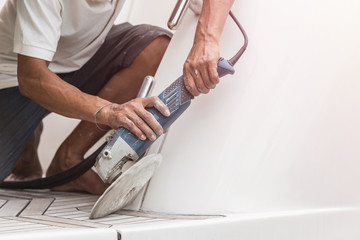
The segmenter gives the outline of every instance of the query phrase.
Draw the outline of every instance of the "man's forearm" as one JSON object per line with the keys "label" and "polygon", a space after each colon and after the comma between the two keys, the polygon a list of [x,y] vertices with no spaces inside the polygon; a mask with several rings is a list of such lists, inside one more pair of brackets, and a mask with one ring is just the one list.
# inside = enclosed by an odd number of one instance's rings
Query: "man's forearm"
{"label": "man's forearm", "polygon": [[24,56],[19,55],[18,60],[18,75],[20,91],[24,95],[32,99],[39,104],[50,111],[69,117],[89,121],[94,121],[93,113],[100,107],[109,103],[107,100],[81,92],[80,90],[64,81],[48,69],[45,61]]}
{"label": "man's forearm", "polygon": [[226,20],[229,12],[233,4],[234,0],[204,0],[201,15],[200,15],[195,35],[194,43],[195,42],[204,40],[209,41],[214,41],[218,43]]}
{"label": "man's forearm", "polygon": [[[25,96],[30,98],[48,110],[68,117],[75,118],[91,122],[95,122],[95,118],[94,113],[96,113],[96,123],[104,124],[114,129],[121,127],[125,127],[133,133],[139,138],[143,140],[147,139],[156,140],[155,133],[160,136],[163,131],[161,126],[150,112],[146,111],[144,107],[154,107],[165,116],[169,116],[170,113],[167,107],[158,97],[138,98],[122,104],[112,103],[102,98],[84,93],[75,87],[65,82],[48,69],[48,65],[44,60],[18,55],[18,72],[19,86],[21,93]],[[109,106],[103,109],[101,109],[105,106]]]}
{"label": "man's forearm", "polygon": [[185,86],[192,95],[197,96],[201,93],[207,93],[219,83],[219,79],[217,71],[217,62],[219,58],[219,40],[229,12],[234,0],[204,0],[202,9],[197,26],[193,46],[184,65],[184,78]]}

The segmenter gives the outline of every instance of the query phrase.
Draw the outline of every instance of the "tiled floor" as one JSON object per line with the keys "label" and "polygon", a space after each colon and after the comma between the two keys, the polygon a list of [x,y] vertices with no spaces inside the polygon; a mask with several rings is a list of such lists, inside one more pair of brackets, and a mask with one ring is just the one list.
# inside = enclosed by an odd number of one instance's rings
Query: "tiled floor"
{"label": "tiled floor", "polygon": [[162,222],[170,222],[195,220],[211,218],[216,216],[191,216],[167,215],[135,211],[120,211],[103,218],[93,220],[88,218],[92,207],[97,200],[98,196],[80,193],[53,192],[51,191],[33,191],[29,190],[25,191],[5,190],[0,189],[0,234],[4,233],[45,230],[63,228],[110,228],[119,229],[123,226],[138,224],[154,224]]}

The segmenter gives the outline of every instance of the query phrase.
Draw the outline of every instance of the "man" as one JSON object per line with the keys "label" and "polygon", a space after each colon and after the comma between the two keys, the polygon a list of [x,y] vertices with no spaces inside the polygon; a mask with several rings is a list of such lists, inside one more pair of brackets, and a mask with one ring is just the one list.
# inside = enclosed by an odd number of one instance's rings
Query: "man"
{"label": "man", "polygon": [[[127,23],[115,26],[113,24],[125,0],[8,0],[0,14],[0,182],[13,171],[9,179],[29,179],[41,176],[42,172],[37,157],[37,147],[42,128],[41,121],[49,112],[55,112],[65,116],[82,120],[58,149],[46,175],[51,175],[68,168],[82,161],[87,150],[111,128],[125,127],[141,139],[155,140],[155,134],[162,134],[162,128],[145,107],[155,106],[164,116],[170,115],[167,107],[156,97],[134,99],[145,75],[154,75],[168,44],[171,34],[157,27],[146,25],[133,26]],[[202,93],[207,93],[219,83],[216,66],[219,55],[219,38],[229,11],[234,0],[204,0],[202,10],[196,30],[193,46],[184,65],[184,78],[186,87],[195,97]],[[101,194],[107,187],[94,172],[90,170],[75,181],[55,189],[65,191],[84,191],[95,194]],[[17,61],[17,75],[12,68]]]}

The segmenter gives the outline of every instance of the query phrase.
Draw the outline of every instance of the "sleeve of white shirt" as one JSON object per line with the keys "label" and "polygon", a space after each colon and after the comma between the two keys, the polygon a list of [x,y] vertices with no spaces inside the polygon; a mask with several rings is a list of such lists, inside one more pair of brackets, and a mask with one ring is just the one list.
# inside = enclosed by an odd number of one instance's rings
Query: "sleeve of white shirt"
{"label": "sleeve of white shirt", "polygon": [[61,24],[62,24],[61,11],[61,3],[57,0],[21,0],[17,2],[17,14],[15,26],[14,41],[14,52],[23,55],[41,59],[48,61],[51,61],[55,53],[60,36]]}

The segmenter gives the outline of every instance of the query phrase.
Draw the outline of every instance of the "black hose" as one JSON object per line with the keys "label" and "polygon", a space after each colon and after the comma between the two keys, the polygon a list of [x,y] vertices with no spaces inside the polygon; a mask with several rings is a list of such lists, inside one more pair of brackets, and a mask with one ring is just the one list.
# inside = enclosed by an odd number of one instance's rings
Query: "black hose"
{"label": "black hose", "polygon": [[106,142],[100,146],[97,150],[88,157],[76,165],[68,169],[51,176],[27,181],[5,181],[0,184],[0,188],[17,189],[15,188],[22,189],[43,189],[52,188],[63,185],[69,182],[74,180],[82,175],[87,171],[93,167],[96,161],[96,158],[102,150],[106,145]]}

